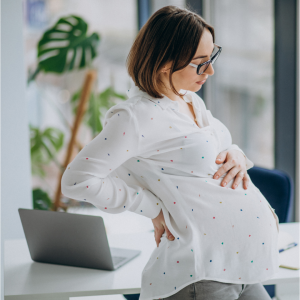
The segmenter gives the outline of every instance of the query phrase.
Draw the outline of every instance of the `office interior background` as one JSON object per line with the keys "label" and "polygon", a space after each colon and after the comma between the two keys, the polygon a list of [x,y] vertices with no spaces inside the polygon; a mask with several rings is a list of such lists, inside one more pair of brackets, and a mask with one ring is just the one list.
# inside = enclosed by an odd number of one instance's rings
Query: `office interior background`
{"label": "office interior background", "polygon": [[[111,1],[99,0],[1,0],[1,7],[1,172],[1,255],[3,264],[3,240],[25,238],[17,208],[33,208],[33,191],[39,189],[47,194],[50,199],[54,199],[59,177],[71,135],[70,127],[74,121],[74,101],[76,93],[82,88],[87,70],[91,68],[96,69],[97,77],[91,92],[106,100],[104,91],[111,91],[108,97],[111,105],[125,100],[127,91],[133,83],[126,71],[125,61],[132,44],[139,30],[156,10],[167,5],[191,8],[198,13],[215,28],[215,42],[223,47],[222,52],[214,66],[215,74],[209,78],[199,93],[213,115],[227,126],[232,136],[233,144],[237,144],[256,166],[271,169],[279,169],[290,175],[294,184],[294,200],[291,222],[299,222],[300,142],[299,105],[299,5],[297,0],[220,0],[115,0]],[[41,71],[34,77],[38,64],[38,43],[45,31],[52,27],[59,19],[71,15],[80,16],[88,25],[88,34],[97,33],[100,38],[97,47],[97,55],[88,66],[59,74]],[[61,201],[67,206],[69,213],[91,214],[103,217],[107,233],[123,233],[154,230],[151,220],[130,212],[114,215],[104,213],[90,204],[62,197]],[[82,147],[96,135],[90,123],[82,122],[77,138]],[[46,145],[51,151],[53,157],[43,149],[38,156],[32,153],[34,145],[38,138],[35,134],[47,131],[51,133],[45,137]],[[102,124],[107,106],[99,104],[97,116]],[[80,64],[80,52],[74,65]],[[3,266],[0,279],[3,287]]]}

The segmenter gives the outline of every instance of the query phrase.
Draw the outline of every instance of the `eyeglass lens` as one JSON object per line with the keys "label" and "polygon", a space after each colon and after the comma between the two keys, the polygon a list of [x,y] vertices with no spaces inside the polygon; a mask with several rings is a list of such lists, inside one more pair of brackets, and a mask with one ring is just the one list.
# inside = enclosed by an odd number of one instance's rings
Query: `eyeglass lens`
{"label": "eyeglass lens", "polygon": [[219,50],[219,48],[215,46],[211,55],[210,60]]}
{"label": "eyeglass lens", "polygon": [[210,62],[206,64],[201,66],[199,70],[198,68],[198,74],[201,74],[206,71],[206,70],[209,66]]}
{"label": "eyeglass lens", "polygon": [[216,61],[220,54],[220,52],[217,52],[220,50],[215,48],[216,50],[215,52],[214,50],[212,57],[217,53],[219,53],[213,58],[212,63],[214,63]]}
{"label": "eyeglass lens", "polygon": [[[216,61],[220,54],[220,51],[217,56],[215,56],[213,60],[210,62],[208,62],[208,63],[201,66],[199,70],[198,68],[198,74],[201,74],[206,71],[206,70],[209,66],[210,63],[214,63]],[[218,47],[214,47],[214,49],[210,58],[211,60],[212,58],[219,50],[219,48]]]}

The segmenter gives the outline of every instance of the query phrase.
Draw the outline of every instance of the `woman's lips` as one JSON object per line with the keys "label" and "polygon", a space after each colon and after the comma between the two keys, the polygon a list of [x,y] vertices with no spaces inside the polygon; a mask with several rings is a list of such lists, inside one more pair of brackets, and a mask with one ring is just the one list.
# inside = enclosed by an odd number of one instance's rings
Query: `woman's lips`
{"label": "woman's lips", "polygon": [[207,81],[205,80],[197,82],[196,81],[197,84],[202,85]]}

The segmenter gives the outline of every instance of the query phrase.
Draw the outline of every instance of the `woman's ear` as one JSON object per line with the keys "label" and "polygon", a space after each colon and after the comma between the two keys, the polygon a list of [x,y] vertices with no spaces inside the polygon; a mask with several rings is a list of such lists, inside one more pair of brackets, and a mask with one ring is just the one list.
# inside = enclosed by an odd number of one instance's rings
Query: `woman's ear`
{"label": "woman's ear", "polygon": [[166,73],[170,70],[172,63],[173,62],[170,62],[165,65],[163,66],[165,67],[163,67],[161,72]]}

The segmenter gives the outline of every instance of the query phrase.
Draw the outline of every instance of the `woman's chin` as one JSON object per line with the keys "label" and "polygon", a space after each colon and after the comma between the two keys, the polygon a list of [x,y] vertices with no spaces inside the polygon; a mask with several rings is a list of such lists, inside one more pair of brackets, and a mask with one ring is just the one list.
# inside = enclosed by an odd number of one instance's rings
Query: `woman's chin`
{"label": "woman's chin", "polygon": [[194,84],[196,85],[191,86],[187,88],[183,88],[182,90],[184,90],[188,91],[195,92],[199,91],[202,87],[202,85]]}
{"label": "woman's chin", "polygon": [[201,89],[203,85],[200,85],[196,83],[193,87],[193,91],[196,92],[200,90]]}

